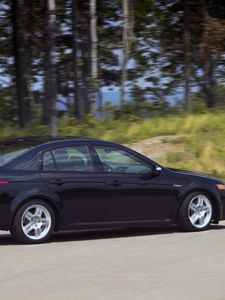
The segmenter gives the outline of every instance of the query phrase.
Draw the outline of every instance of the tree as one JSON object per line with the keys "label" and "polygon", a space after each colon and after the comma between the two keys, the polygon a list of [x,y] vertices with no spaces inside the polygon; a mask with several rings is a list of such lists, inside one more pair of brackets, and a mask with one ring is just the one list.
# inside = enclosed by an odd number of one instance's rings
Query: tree
{"label": "tree", "polygon": [[12,0],[12,21],[13,35],[12,39],[13,45],[14,67],[14,76],[15,92],[15,96],[17,100],[18,118],[19,127],[23,128],[29,120],[31,116],[30,106],[31,106],[29,95],[30,88],[28,78],[29,70],[29,66],[27,57],[26,48],[27,44],[25,40],[25,33],[24,26],[26,29],[26,25],[24,22],[24,13],[23,15],[24,9],[23,10],[24,0]]}
{"label": "tree", "polygon": [[55,23],[56,19],[55,10],[55,0],[46,0],[46,11],[45,18],[46,16],[45,33],[46,38],[45,45],[46,45],[45,50],[45,93],[44,104],[46,121],[49,123],[49,131],[51,136],[57,136],[57,111],[56,106],[57,104],[56,99],[57,95],[56,90],[56,78],[55,76],[56,72],[55,68],[56,64],[55,43]]}
{"label": "tree", "polygon": [[196,49],[194,53],[195,71],[195,78],[199,85],[199,86],[205,97],[206,105],[207,103],[208,108],[212,108],[216,106],[217,99],[216,92],[216,87],[219,82],[217,81],[223,76],[224,62],[225,64],[224,55],[225,47],[224,43],[225,35],[225,20],[216,19],[212,18],[208,13],[206,8],[207,8],[205,1],[202,1],[201,10],[202,33],[198,38],[196,42]]}
{"label": "tree", "polygon": [[128,70],[128,81],[132,82],[132,86],[130,92],[133,100],[138,104],[138,102],[150,102],[155,104],[158,102],[157,107],[161,106],[161,102],[165,101],[164,96],[169,93],[172,93],[172,87],[168,84],[170,76],[167,72],[163,72],[163,68],[165,65],[165,56],[163,53],[163,45],[161,45],[161,35],[165,33],[160,31],[162,27],[158,19],[165,18],[162,11],[158,12],[159,8],[161,9],[161,6],[158,7],[153,0],[143,0],[141,6],[138,0],[131,2],[133,3],[134,19],[132,51],[130,53],[130,57],[133,62],[131,67]]}
{"label": "tree", "polygon": [[[208,107],[214,107],[216,103],[215,88],[218,78],[222,78],[221,70],[224,69],[224,44],[225,28],[223,20],[214,19],[208,15],[206,1],[204,0],[198,2],[190,0],[167,1],[163,0],[154,1],[154,20],[157,25],[156,35],[153,31],[151,36],[159,41],[159,45],[161,60],[161,76],[168,80],[164,80],[164,87],[168,86],[168,91],[171,93],[179,88],[184,87],[184,103],[190,112],[191,107],[190,98],[190,88],[192,87],[201,89],[205,96],[205,100]],[[161,33],[157,38],[157,32]]]}
{"label": "tree", "polygon": [[127,73],[127,65],[129,57],[130,47],[130,25],[129,20],[130,22],[129,13],[129,0],[122,0],[123,12],[123,31],[122,54],[121,73],[121,79],[120,98],[120,105],[124,105],[126,101],[126,91]]}
{"label": "tree", "polygon": [[184,68],[185,76],[184,81],[185,79],[184,98],[185,108],[188,113],[191,113],[192,109],[190,93],[190,78],[191,74],[190,61],[190,50],[191,52],[190,46],[191,38],[190,34],[189,13],[190,7],[189,9],[189,4],[188,0],[183,0],[184,26]]}
{"label": "tree", "polygon": [[126,100],[126,92],[129,88],[129,98],[135,102],[135,107],[154,109],[166,107],[167,96],[183,98],[183,105],[190,112],[191,106],[192,92],[197,91],[204,100],[208,107],[213,107],[222,103],[221,94],[217,92],[219,86],[224,86],[225,70],[224,44],[225,34],[225,26],[224,19],[214,19],[215,14],[223,15],[221,11],[224,6],[222,0],[217,1],[219,9],[214,10],[215,6],[213,0],[144,0],[140,1],[136,0],[44,0],[40,1],[20,0],[0,0],[0,95],[1,107],[0,122],[14,124],[24,127],[37,122],[49,125],[51,135],[57,135],[57,114],[75,116],[80,122],[84,122],[86,114],[94,114],[101,101],[100,93],[106,87],[120,89],[120,101],[123,105]]}
{"label": "tree", "polygon": [[74,90],[73,94],[74,98],[74,114],[79,120],[82,116],[81,106],[80,99],[80,85],[79,87],[80,80],[80,76],[78,58],[79,60],[78,53],[79,49],[78,44],[79,35],[78,28],[78,0],[72,0],[72,34],[73,54],[73,86]]}
{"label": "tree", "polygon": [[91,46],[91,97],[90,102],[91,100],[91,106],[90,110],[93,115],[95,115],[97,103],[98,82],[98,68],[97,47],[97,41],[98,43],[97,36],[97,26],[96,5],[96,0],[90,0],[90,34],[91,42],[90,40]]}

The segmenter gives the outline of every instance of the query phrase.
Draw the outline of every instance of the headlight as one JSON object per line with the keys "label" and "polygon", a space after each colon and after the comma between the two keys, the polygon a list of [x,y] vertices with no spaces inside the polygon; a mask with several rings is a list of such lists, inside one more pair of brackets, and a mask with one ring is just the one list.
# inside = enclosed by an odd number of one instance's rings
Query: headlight
{"label": "headlight", "polygon": [[216,185],[219,190],[225,190],[225,184],[218,184]]}

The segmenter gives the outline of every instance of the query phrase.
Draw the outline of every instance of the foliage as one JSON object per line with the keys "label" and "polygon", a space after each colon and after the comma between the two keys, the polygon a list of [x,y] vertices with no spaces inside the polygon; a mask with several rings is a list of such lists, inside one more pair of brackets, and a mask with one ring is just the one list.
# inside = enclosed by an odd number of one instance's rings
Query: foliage
{"label": "foliage", "polygon": [[[183,114],[179,116],[174,116],[160,117],[142,120],[137,118],[136,120],[121,118],[123,119],[115,119],[111,118],[104,120],[97,121],[90,116],[88,116],[83,124],[74,118],[69,118],[61,119],[60,124],[60,136],[83,136],[103,139],[125,144],[131,144],[146,139],[159,136],[175,136],[171,142],[172,148],[165,156],[160,158],[159,162],[168,166],[198,171],[216,175],[225,178],[225,113],[218,112],[216,113],[210,113],[198,114],[191,116],[187,116]],[[47,126],[36,126],[28,130],[17,130],[7,127],[1,130],[1,138],[13,136],[36,135],[40,136],[47,135]],[[181,152],[178,145],[182,145],[183,149]]]}
{"label": "foliage", "polygon": [[[90,1],[86,0],[55,0],[56,6],[55,14],[56,18],[54,26],[55,44],[50,46],[47,37],[47,1],[11,0],[1,0],[0,5],[0,97],[1,104],[0,122],[14,125],[20,121],[20,127],[27,127],[34,118],[40,123],[47,124],[52,111],[51,106],[53,102],[47,94],[48,79],[53,76],[47,76],[49,70],[47,62],[48,53],[53,53],[56,57],[55,71],[58,109],[70,116],[78,118],[80,124],[85,120],[84,116],[90,112],[91,76],[90,67],[91,63],[90,17],[89,13]],[[133,107],[137,110],[138,117],[155,116],[160,109],[163,114],[170,112],[167,96],[177,95],[179,87],[180,98],[184,97],[183,93],[185,79],[184,64],[185,49],[184,44],[184,19],[188,17],[190,25],[189,32],[191,38],[189,51],[190,85],[199,93],[198,98],[194,97],[194,113],[203,112],[207,106],[224,108],[224,43],[225,31],[224,20],[210,17],[206,12],[205,1],[180,0],[176,1],[162,0],[145,0],[141,1],[129,0],[130,8],[129,26],[132,30],[131,41],[130,58],[126,66],[128,73],[128,79],[126,83],[126,89],[135,104],[131,107],[129,103],[122,107],[113,109],[119,119],[123,115],[133,118]],[[98,80],[97,84],[100,88],[108,86],[119,86],[121,81],[121,64],[123,48],[122,38],[123,24],[122,0],[98,0],[97,4],[98,62]],[[190,8],[188,14],[184,9],[184,2],[188,4]],[[98,99],[98,106],[102,108],[102,100]],[[73,4],[75,5],[75,17],[74,15]],[[83,113],[78,114],[79,108]]]}
{"label": "foliage", "polygon": [[[127,119],[108,120],[96,122],[90,119],[86,120],[85,126],[80,125],[76,125],[75,120],[64,120],[61,124],[62,131],[64,135],[82,135],[100,138],[121,143],[131,144],[151,137],[160,136],[173,135],[177,137],[174,145],[173,152],[168,153],[166,157],[161,157],[160,162],[168,166],[175,167],[203,172],[225,178],[225,114],[217,112],[217,114],[213,113],[197,114],[193,116],[184,116],[186,115],[163,117],[165,118],[155,118],[143,120],[138,120],[134,121]],[[183,144],[185,152],[177,152],[177,144]]]}

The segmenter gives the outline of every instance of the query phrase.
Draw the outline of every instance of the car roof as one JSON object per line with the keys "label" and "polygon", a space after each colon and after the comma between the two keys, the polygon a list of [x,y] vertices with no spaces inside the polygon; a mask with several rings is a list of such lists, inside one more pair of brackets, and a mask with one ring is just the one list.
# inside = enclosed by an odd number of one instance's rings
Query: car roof
{"label": "car roof", "polygon": [[23,154],[19,157],[5,165],[4,167],[6,168],[14,165],[17,160],[25,159],[29,155],[31,157],[43,151],[47,151],[59,146],[69,146],[71,142],[79,144],[84,143],[95,145],[104,146],[118,147],[119,149],[123,149],[136,154],[139,157],[150,160],[150,159],[139,153],[123,145],[108,141],[105,141],[97,138],[81,137],[58,137],[54,138],[46,137],[39,137],[23,137],[15,138],[0,140],[0,151],[1,153],[1,147],[3,151],[6,147],[6,150],[8,146],[11,151],[10,147],[18,147],[18,145],[25,148],[30,148],[29,151]]}
{"label": "car roof", "polygon": [[61,143],[65,145],[65,146],[70,144],[72,142],[81,144],[82,143],[92,144],[96,144],[104,146],[119,146],[125,148],[127,148],[126,147],[117,143],[109,141],[102,140],[97,138],[81,137],[76,138],[73,137],[69,138],[64,138],[54,139],[44,143],[40,144],[39,144],[34,148],[42,150],[45,148],[51,148],[60,145],[61,147]]}
{"label": "car roof", "polygon": [[42,137],[36,136],[32,136],[28,137],[21,137],[4,139],[0,139],[0,147],[10,147],[14,146],[29,147],[33,146],[34,147],[48,144],[52,144],[60,142],[83,141],[90,141],[92,140],[97,141],[101,141],[101,140],[96,138],[82,137],[58,137],[54,138],[47,136]]}

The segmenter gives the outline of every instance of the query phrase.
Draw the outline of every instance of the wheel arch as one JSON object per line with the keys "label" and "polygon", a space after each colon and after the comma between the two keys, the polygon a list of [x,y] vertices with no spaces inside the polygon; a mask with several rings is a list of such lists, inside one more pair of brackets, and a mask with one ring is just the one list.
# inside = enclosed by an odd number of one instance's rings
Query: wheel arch
{"label": "wheel arch", "polygon": [[54,230],[58,230],[61,218],[60,210],[59,205],[55,203],[55,201],[48,197],[44,195],[38,195],[36,196],[32,195],[32,196],[25,198],[20,201],[17,201],[13,202],[10,208],[10,213],[11,211],[12,217],[10,227],[10,229],[12,225],[16,214],[21,207],[25,204],[31,201],[36,200],[43,201],[47,203],[52,209],[54,213],[55,217],[55,226]]}
{"label": "wheel arch", "polygon": [[179,206],[177,210],[176,218],[176,222],[178,220],[179,214],[182,204],[186,197],[195,192],[199,192],[202,193],[210,198],[211,201],[213,206],[213,223],[218,224],[219,220],[221,219],[222,213],[222,207],[220,199],[216,196],[213,192],[203,188],[197,188],[190,190],[181,196],[181,200]]}

